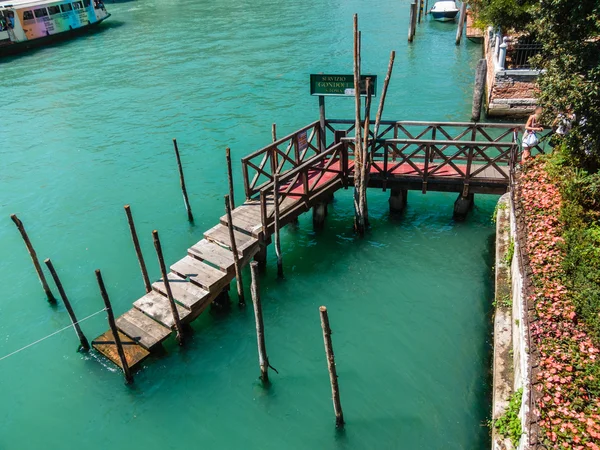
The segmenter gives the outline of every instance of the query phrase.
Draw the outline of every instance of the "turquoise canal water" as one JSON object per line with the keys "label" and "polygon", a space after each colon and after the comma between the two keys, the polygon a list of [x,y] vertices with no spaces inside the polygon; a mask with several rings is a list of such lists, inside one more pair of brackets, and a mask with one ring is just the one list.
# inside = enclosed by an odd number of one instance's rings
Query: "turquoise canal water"
{"label": "turquoise canal water", "polygon": [[[130,202],[152,277],[160,276],[151,240],[151,229],[159,229],[167,262],[175,262],[222,215],[226,181],[223,150],[230,145],[240,174],[239,158],[269,142],[273,121],[282,136],[317,118],[317,99],[308,95],[308,75],[312,72],[352,73],[352,14],[358,11],[363,35],[363,71],[384,75],[391,49],[398,52],[385,115],[389,119],[464,120],[469,118],[473,73],[481,48],[467,42],[456,48],[453,25],[424,21],[412,46],[407,46],[408,1],[320,1],[146,0],[106,5],[113,17],[95,34],[1,61],[0,178],[0,357],[70,324],[64,308],[47,305],[21,238],[8,215],[16,212],[23,221],[41,258],[51,257],[80,319],[102,308],[93,270],[101,267],[116,313],[123,314],[144,291],[122,207]],[[97,356],[76,354],[77,340],[70,329],[0,362],[0,449],[239,449],[480,449],[488,446],[490,335],[492,213],[497,197],[478,196],[476,209],[464,224],[451,220],[454,194],[410,192],[408,210],[399,220],[388,217],[386,192],[369,192],[372,229],[363,241],[353,235],[351,191],[338,192],[324,231],[314,234],[309,213],[282,232],[286,280],[277,281],[272,246],[267,273],[261,278],[268,353],[277,370],[268,389],[259,384],[253,313],[250,307],[219,314],[207,313],[193,324],[194,332],[184,349],[168,340],[165,353],[147,360],[131,388],[124,385],[121,375]],[[335,430],[318,310],[321,304],[329,306],[346,426],[344,432]],[[171,140],[178,137],[196,223],[188,225],[181,197]],[[333,99],[327,102],[328,117],[352,118],[353,100]],[[102,313],[81,324],[90,340],[108,329]],[[236,177],[237,201],[243,200],[241,175]]]}

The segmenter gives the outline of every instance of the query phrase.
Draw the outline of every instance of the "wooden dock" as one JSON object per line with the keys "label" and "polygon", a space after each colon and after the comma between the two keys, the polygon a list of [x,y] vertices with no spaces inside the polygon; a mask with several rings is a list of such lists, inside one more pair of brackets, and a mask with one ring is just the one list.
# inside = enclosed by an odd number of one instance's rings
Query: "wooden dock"
{"label": "wooden dock", "polygon": [[472,11],[467,9],[466,28],[466,35],[468,39],[474,42],[482,42],[484,37],[483,31],[481,28],[474,26],[475,19]]}
{"label": "wooden dock", "polygon": [[[245,266],[260,252],[264,252],[274,231],[274,215],[277,207],[281,226],[296,220],[298,216],[319,204],[326,204],[334,192],[353,184],[353,138],[347,136],[354,129],[353,120],[327,120],[326,130],[334,143],[321,147],[319,140],[324,136],[317,121],[243,158],[242,163],[246,201],[232,211],[234,235],[241,267]],[[464,195],[472,193],[505,193],[509,184],[509,172],[516,160],[519,151],[514,131],[522,125],[433,122],[383,122],[375,142],[369,187],[417,190],[424,193],[429,190],[458,192]],[[228,288],[235,275],[234,260],[227,219],[225,214],[216,225],[205,232],[203,238],[188,249],[184,257],[171,265],[168,280],[183,325],[194,320]],[[175,327],[163,279],[152,284],[152,290],[133,302],[133,307],[115,320],[129,367],[135,368],[170,336]],[[116,365],[121,366],[113,336],[109,330],[95,339],[91,344]],[[277,205],[273,195],[275,173],[278,177]]]}

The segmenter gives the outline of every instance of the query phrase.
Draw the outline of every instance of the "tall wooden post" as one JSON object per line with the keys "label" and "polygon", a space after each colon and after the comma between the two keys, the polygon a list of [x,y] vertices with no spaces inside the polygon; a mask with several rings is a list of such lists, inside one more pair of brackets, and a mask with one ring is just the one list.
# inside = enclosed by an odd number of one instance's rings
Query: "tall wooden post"
{"label": "tall wooden post", "polygon": [[464,25],[466,18],[466,11],[467,5],[466,1],[463,1],[461,5],[460,12],[460,14],[458,26],[456,37],[456,45],[460,44],[463,32]]}
{"label": "tall wooden post", "polygon": [[272,140],[274,143],[277,139],[276,127],[276,123],[273,123],[272,126]]}
{"label": "tall wooden post", "polygon": [[336,367],[334,354],[331,337],[331,329],[329,323],[327,308],[325,306],[321,306],[318,311],[320,311],[321,323],[323,331],[324,342],[332,391],[333,405],[336,418],[336,427],[340,427],[344,425],[344,420],[339,391],[338,378]]}
{"label": "tall wooden post", "polygon": [[354,160],[354,203],[355,217],[354,219],[355,229],[359,234],[363,235],[365,230],[364,217],[364,212],[362,208],[361,194],[364,187],[362,177],[363,155],[361,134],[362,130],[361,111],[360,82],[361,78],[360,71],[360,34],[358,30],[358,17],[355,13],[354,18],[354,46],[353,50],[354,64],[355,113],[355,137]]}
{"label": "tall wooden post", "polygon": [[366,90],[367,94],[365,104],[365,114],[363,136],[364,141],[361,149],[363,154],[361,158],[362,163],[361,172],[361,188],[359,200],[359,204],[361,212],[361,222],[356,224],[356,228],[360,235],[364,235],[369,225],[368,214],[367,192],[369,175],[371,158],[370,153],[369,141],[370,135],[370,114],[372,97],[371,99],[371,78],[367,77],[366,80]]}
{"label": "tall wooden post", "polygon": [[139,242],[130,207],[130,205],[125,205],[124,207],[126,214],[136,254],[142,275],[145,287],[147,293],[152,291],[151,285],[147,270],[143,256]]}
{"label": "tall wooden post", "polygon": [[251,293],[255,317],[257,338],[259,361],[261,375],[260,376],[261,380],[265,383],[269,382],[268,373],[269,363],[265,343],[263,318],[261,301],[260,297],[258,277],[258,263],[254,261],[250,263],[251,273]]}
{"label": "tall wooden post", "polygon": [[386,98],[387,92],[393,69],[395,58],[395,51],[391,51],[390,58],[386,75],[380,99],[380,101],[376,116],[374,127],[374,137],[372,149],[371,153],[374,154],[377,142],[377,138],[382,116]]}
{"label": "tall wooden post", "polygon": [[275,250],[277,258],[277,272],[279,278],[283,278],[283,269],[281,249],[280,240],[280,222],[279,199],[279,175],[275,173],[274,178],[273,198],[274,202],[274,224],[275,246]]}
{"label": "tall wooden post", "polygon": [[186,187],[184,177],[180,156],[176,139],[173,137],[173,143],[177,161],[179,173],[181,187],[183,195],[184,201],[185,206],[188,214],[188,220],[193,223],[193,217],[191,207],[189,201]]}
{"label": "tall wooden post", "polygon": [[20,219],[14,214],[11,214],[11,218],[17,227],[24,241],[36,271],[39,279],[47,298],[49,303],[56,303],[56,300],[51,291],[46,280],[45,276],[43,272],[36,253],[33,247],[26,231]]}
{"label": "tall wooden post", "polygon": [[231,210],[235,210],[234,195],[234,188],[233,183],[232,166],[230,153],[230,149],[228,146],[226,149],[226,156],[228,176],[229,197]]}
{"label": "tall wooden post", "polygon": [[418,18],[418,22],[420,25],[422,18],[424,6],[424,0],[419,0],[419,5]]}
{"label": "tall wooden post", "polygon": [[429,14],[430,10],[429,12],[428,4],[428,0],[425,0],[425,13],[426,15]]}
{"label": "tall wooden post", "polygon": [[152,235],[159,263],[162,278],[173,318],[176,332],[176,338],[179,345],[183,345],[184,339],[183,330],[176,304],[173,297],[169,282],[168,275],[164,261],[161,244],[157,230],[153,230]]}
{"label": "tall wooden post", "polygon": [[319,100],[319,115],[320,119],[319,134],[319,142],[320,146],[319,151],[323,153],[326,149],[326,127],[325,104],[325,97],[321,95],[318,96]]}
{"label": "tall wooden post", "polygon": [[480,120],[482,106],[482,102],[487,72],[487,64],[486,59],[480,59],[477,65],[474,85],[473,100],[472,111],[472,115],[471,120],[476,121]]}
{"label": "tall wooden post", "polygon": [[74,329],[78,337],[81,344],[79,350],[87,352],[90,348],[89,342],[83,333],[78,322],[74,312],[62,285],[61,281],[58,276],[56,272],[50,259],[46,259],[44,262],[48,268],[53,278],[62,299],[71,321]]}
{"label": "tall wooden post", "polygon": [[133,377],[130,371],[123,348],[123,347],[115,321],[114,316],[108,295],[99,268],[95,272],[97,280],[105,306],[108,321],[117,349],[118,354],[124,374],[126,384],[133,383]]}
{"label": "tall wooden post", "polygon": [[416,2],[414,2],[410,4],[409,9],[410,7],[409,21],[408,42],[412,42],[414,38],[415,32],[415,27],[417,16],[417,6]]}
{"label": "tall wooden post", "polygon": [[234,262],[234,266],[236,278],[236,282],[238,295],[238,300],[240,305],[245,305],[245,301],[243,287],[243,283],[241,273],[241,269],[240,265],[239,258],[233,225],[232,214],[229,199],[227,195],[225,197],[225,202],[228,226],[229,233],[231,244],[231,250],[233,254]]}

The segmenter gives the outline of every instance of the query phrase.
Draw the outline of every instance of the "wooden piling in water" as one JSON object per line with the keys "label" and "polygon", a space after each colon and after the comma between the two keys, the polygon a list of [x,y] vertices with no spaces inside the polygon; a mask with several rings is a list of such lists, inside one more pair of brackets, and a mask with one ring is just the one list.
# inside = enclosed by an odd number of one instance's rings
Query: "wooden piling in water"
{"label": "wooden piling in water", "polygon": [[460,14],[458,26],[456,37],[456,45],[460,44],[463,33],[464,24],[466,19],[466,9],[467,5],[466,1],[463,1],[461,5],[460,12]]}
{"label": "wooden piling in water", "polygon": [[131,211],[130,209],[130,205],[125,205],[124,207],[126,214],[129,227],[136,254],[142,275],[142,276],[147,294],[152,291],[151,283],[149,277],[139,242]]}
{"label": "wooden piling in water", "polygon": [[409,15],[409,19],[408,42],[412,42],[414,38],[414,36],[416,32],[417,12],[417,4],[418,3],[414,2],[409,5],[410,10]]}
{"label": "wooden piling in water", "polygon": [[179,345],[183,345],[184,341],[183,328],[180,319],[176,304],[173,297],[168,277],[168,273],[164,261],[161,245],[157,229],[152,232],[154,244],[158,258],[161,275],[164,285],[174,322],[176,333],[176,338]]}
{"label": "wooden piling in water", "polygon": [[337,370],[336,371],[335,359],[331,337],[331,331],[327,309],[324,305],[319,308],[325,348],[331,385],[334,410],[336,418],[336,427],[340,427],[344,425],[343,413],[340,399]]}
{"label": "wooden piling in water", "polygon": [[250,263],[251,273],[251,293],[254,310],[256,326],[257,340],[260,370],[261,374],[260,377],[264,384],[269,381],[268,374],[269,363],[265,343],[263,318],[261,301],[260,297],[258,277],[258,263],[254,261]]}
{"label": "wooden piling in water", "polygon": [[239,259],[239,254],[238,254],[233,225],[232,213],[228,196],[226,194],[225,198],[225,202],[229,234],[231,245],[231,250],[233,254],[235,274],[236,278],[236,283],[238,295],[238,301],[240,305],[245,305],[245,301],[243,288],[243,284]]}
{"label": "wooden piling in water", "polygon": [[281,249],[280,240],[280,222],[279,199],[279,175],[275,173],[274,178],[273,198],[274,200],[274,231],[275,249],[277,260],[277,272],[279,278],[283,278],[283,269]]}
{"label": "wooden piling in water", "polygon": [[353,52],[353,58],[355,101],[355,137],[354,160],[354,209],[355,211],[354,224],[355,231],[360,235],[364,235],[366,227],[365,222],[364,197],[366,197],[366,186],[363,182],[363,166],[364,162],[363,158],[364,152],[362,148],[363,143],[361,137],[362,128],[361,111],[361,94],[360,90],[361,68],[361,37],[358,28],[358,17],[355,13],[353,31],[354,31]]}
{"label": "wooden piling in water", "polygon": [[418,17],[418,21],[419,25],[421,23],[424,7],[424,0],[419,0],[419,6]]}
{"label": "wooden piling in water", "polygon": [[272,140],[274,143],[277,139],[276,127],[276,123],[273,123],[272,126]]}
{"label": "wooden piling in water", "polygon": [[79,350],[87,352],[90,348],[89,342],[83,333],[78,322],[78,321],[62,285],[61,281],[50,259],[47,259],[44,261],[53,278],[62,300],[64,304],[74,328],[80,342],[80,346]]}
{"label": "wooden piling in water", "polygon": [[47,298],[49,303],[56,303],[56,300],[49,287],[36,253],[33,247],[26,231],[20,219],[14,214],[12,213],[11,218],[17,227],[24,241],[36,271],[39,279]]}
{"label": "wooden piling in water", "polygon": [[473,97],[472,114],[471,120],[475,121],[479,121],[481,116],[482,102],[487,72],[487,62],[485,58],[479,59],[476,69]]}
{"label": "wooden piling in water", "polygon": [[232,167],[230,151],[230,147],[226,147],[226,157],[228,176],[229,198],[231,211],[235,209],[234,192],[233,180]]}
{"label": "wooden piling in water", "polygon": [[123,347],[115,321],[110,301],[99,268],[95,272],[101,294],[107,314],[108,323],[116,345],[118,354],[122,367],[126,384],[133,383],[133,377],[130,371],[123,348]]}
{"label": "wooden piling in water", "polygon": [[193,223],[193,217],[191,207],[189,201],[186,187],[184,177],[184,175],[177,142],[175,138],[173,138],[173,143],[177,161],[179,173],[181,189],[183,194],[184,202],[188,215],[188,220]]}

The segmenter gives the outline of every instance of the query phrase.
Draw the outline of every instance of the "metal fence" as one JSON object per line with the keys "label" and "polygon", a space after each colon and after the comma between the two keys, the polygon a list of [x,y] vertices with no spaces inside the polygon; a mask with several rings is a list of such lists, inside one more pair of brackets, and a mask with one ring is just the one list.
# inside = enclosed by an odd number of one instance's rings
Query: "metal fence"
{"label": "metal fence", "polygon": [[533,57],[541,53],[542,49],[542,45],[533,38],[531,37],[522,37],[516,39],[508,44],[506,59],[506,69],[529,69],[534,68],[531,61]]}

